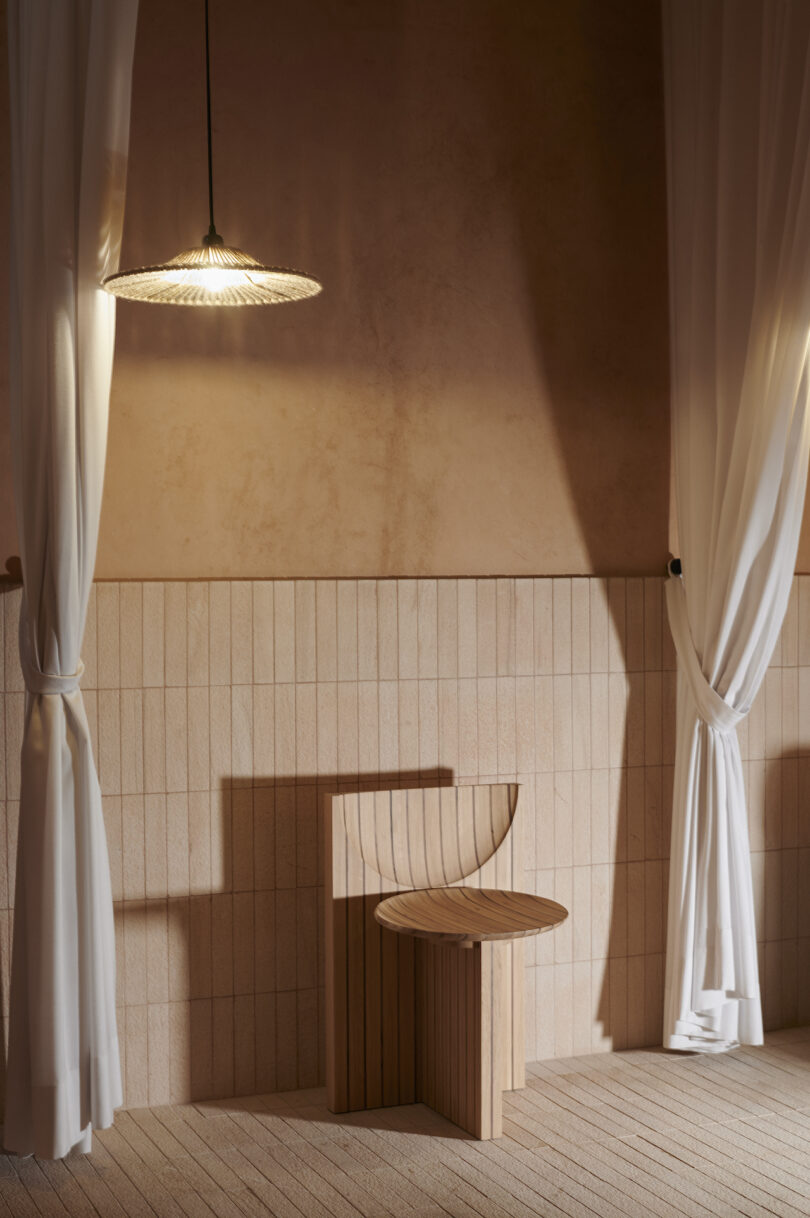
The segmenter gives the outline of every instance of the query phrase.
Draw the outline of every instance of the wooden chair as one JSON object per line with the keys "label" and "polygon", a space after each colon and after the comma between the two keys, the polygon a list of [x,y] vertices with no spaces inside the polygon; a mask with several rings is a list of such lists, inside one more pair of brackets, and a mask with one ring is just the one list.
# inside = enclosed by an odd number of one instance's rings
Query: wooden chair
{"label": "wooden chair", "polygon": [[349,793],[326,797],[326,980],[328,1105],[334,1113],[423,1101],[481,1139],[501,1136],[502,1091],[525,1086],[524,1021],[524,953],[522,940],[476,944],[471,951],[392,933],[375,921],[374,908],[387,896],[407,890],[456,886],[521,890],[523,886],[522,853],[517,810],[518,785],[504,784]]}

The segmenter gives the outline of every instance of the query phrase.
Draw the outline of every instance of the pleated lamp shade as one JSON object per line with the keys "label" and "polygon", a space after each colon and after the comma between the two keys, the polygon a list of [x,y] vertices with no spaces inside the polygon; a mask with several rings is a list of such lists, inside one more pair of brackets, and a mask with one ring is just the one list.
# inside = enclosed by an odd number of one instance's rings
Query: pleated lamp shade
{"label": "pleated lamp shade", "polygon": [[263,305],[296,301],[317,295],[321,290],[320,282],[310,275],[290,269],[264,266],[237,248],[206,241],[202,246],[184,251],[166,263],[117,273],[107,278],[103,285],[107,291],[118,297],[145,302],[182,305],[211,306]]}

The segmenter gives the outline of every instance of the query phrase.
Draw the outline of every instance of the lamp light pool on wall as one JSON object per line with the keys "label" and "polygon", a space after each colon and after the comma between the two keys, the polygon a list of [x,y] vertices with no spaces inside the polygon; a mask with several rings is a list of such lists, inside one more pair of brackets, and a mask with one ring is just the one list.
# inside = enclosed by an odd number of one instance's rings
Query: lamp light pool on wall
{"label": "lamp light pool on wall", "polygon": [[209,229],[200,246],[183,251],[165,263],[116,273],[103,280],[103,288],[117,297],[153,303],[198,306],[231,306],[275,304],[305,299],[317,295],[322,289],[321,283],[310,274],[286,268],[265,266],[238,248],[227,246],[216,229],[214,221],[209,26],[208,0],[205,0],[205,26]]}

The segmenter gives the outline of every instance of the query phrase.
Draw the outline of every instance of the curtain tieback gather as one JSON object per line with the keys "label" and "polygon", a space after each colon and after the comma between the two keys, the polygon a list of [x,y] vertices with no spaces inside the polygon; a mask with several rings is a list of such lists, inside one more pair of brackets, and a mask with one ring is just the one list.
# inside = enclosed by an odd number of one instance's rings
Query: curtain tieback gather
{"label": "curtain tieback gather", "polygon": [[740,711],[731,706],[710,684],[702,671],[690,632],[682,576],[670,575],[666,583],[668,617],[677,654],[687,678],[700,718],[710,727],[721,734],[730,735],[746,715],[748,710]]}
{"label": "curtain tieback gather", "polygon": [[26,690],[33,695],[59,695],[72,693],[78,689],[84,666],[80,660],[77,672],[70,674],[57,674],[43,673],[37,665],[31,644],[25,603],[20,617],[19,634],[21,667]]}

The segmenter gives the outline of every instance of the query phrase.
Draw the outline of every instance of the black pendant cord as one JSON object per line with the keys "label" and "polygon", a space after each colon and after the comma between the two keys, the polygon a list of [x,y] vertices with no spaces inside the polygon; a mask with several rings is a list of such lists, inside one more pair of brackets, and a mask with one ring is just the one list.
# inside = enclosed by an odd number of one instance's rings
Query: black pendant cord
{"label": "black pendant cord", "polygon": [[209,0],[204,0],[205,18],[206,85],[207,125],[208,181],[209,203],[209,230],[207,236],[203,238],[203,244],[208,245],[214,244],[221,245],[222,239],[217,232],[214,223],[212,149],[211,95],[210,74],[209,17]]}

